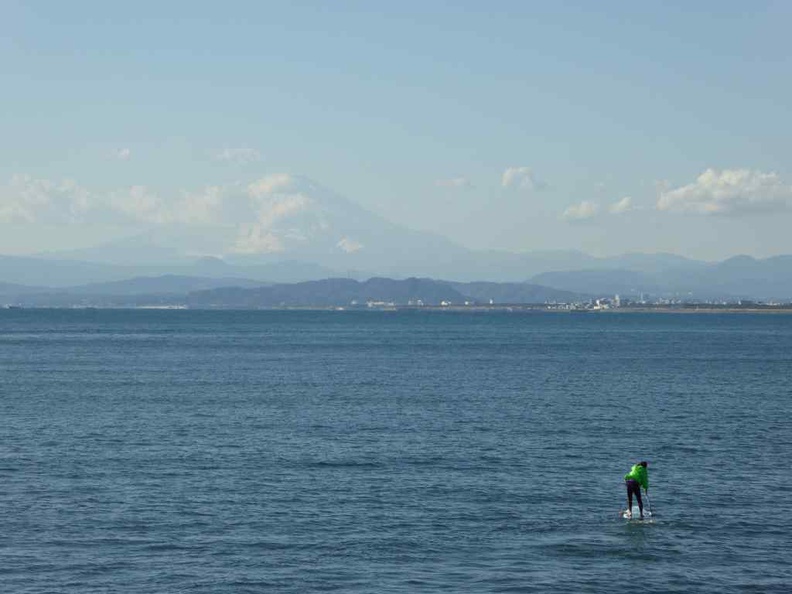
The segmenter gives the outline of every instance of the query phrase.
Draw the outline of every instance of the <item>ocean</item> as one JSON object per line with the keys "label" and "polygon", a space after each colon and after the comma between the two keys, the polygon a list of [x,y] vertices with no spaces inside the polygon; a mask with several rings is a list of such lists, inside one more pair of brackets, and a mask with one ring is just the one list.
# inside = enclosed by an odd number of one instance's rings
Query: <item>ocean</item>
{"label": "ocean", "polygon": [[[792,453],[792,315],[713,314],[305,311],[98,310],[0,310],[0,591],[13,593],[478,592],[792,592],[792,508],[788,466]],[[618,515],[626,504],[623,476],[639,460],[649,461],[651,522],[627,522]]]}

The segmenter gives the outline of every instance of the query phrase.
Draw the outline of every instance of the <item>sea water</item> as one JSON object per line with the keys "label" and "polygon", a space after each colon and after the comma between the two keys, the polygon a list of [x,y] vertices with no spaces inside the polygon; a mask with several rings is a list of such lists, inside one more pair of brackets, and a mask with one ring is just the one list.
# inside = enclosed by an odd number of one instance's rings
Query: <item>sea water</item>
{"label": "sea water", "polygon": [[[17,593],[182,592],[611,592],[626,589],[648,592],[792,592],[792,506],[789,483],[792,448],[792,315],[384,312],[5,310],[0,311],[0,591]],[[623,475],[639,460],[648,460],[653,522],[627,522],[619,514],[627,506]]]}

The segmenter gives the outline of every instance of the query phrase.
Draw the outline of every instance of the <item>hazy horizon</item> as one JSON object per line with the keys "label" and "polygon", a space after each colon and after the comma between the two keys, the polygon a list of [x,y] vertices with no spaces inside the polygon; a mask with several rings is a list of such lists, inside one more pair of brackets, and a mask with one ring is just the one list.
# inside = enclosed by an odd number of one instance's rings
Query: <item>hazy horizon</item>
{"label": "hazy horizon", "polygon": [[147,232],[175,237],[206,234],[202,255],[233,253],[293,257],[306,245],[359,257],[383,234],[403,228],[419,243],[427,232],[471,250],[497,250],[517,253],[568,250],[603,257],[632,253],[664,253],[717,262],[739,254],[763,258],[792,252],[792,170],[788,156],[792,84],[786,76],[791,55],[786,39],[792,5],[769,1],[748,4],[733,2],[667,3],[662,6],[572,2],[554,4],[409,2],[395,6],[307,3],[296,6],[243,3],[208,7],[184,3],[37,5],[12,2],[5,7],[0,48],[6,90],[0,102],[0,255],[25,255],[85,248]]}

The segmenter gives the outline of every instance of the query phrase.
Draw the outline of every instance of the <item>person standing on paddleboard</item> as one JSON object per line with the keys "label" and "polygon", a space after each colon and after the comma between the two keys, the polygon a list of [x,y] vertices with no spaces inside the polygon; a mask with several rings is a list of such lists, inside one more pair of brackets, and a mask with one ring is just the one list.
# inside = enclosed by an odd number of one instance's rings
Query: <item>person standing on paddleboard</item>
{"label": "person standing on paddleboard", "polygon": [[644,519],[643,510],[643,505],[641,495],[641,486],[648,493],[649,484],[648,479],[648,464],[645,460],[633,465],[630,471],[624,478],[627,490],[628,503],[627,512],[631,515],[633,494],[635,495],[638,505],[641,519]]}

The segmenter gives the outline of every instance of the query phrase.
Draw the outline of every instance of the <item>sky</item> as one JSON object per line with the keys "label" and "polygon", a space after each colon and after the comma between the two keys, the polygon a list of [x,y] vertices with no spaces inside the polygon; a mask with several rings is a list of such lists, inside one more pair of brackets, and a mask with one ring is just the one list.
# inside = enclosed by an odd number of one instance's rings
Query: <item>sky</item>
{"label": "sky", "polygon": [[21,254],[82,247],[134,233],[143,226],[161,224],[184,204],[192,209],[176,218],[187,225],[232,188],[289,174],[305,176],[396,224],[441,235],[470,248],[517,251],[578,250],[601,256],[633,252],[667,252],[713,261],[739,254],[763,257],[792,252],[792,75],[792,49],[788,41],[792,4],[786,1],[638,2],[425,1],[379,2],[186,2],[0,1],[0,254]]}

